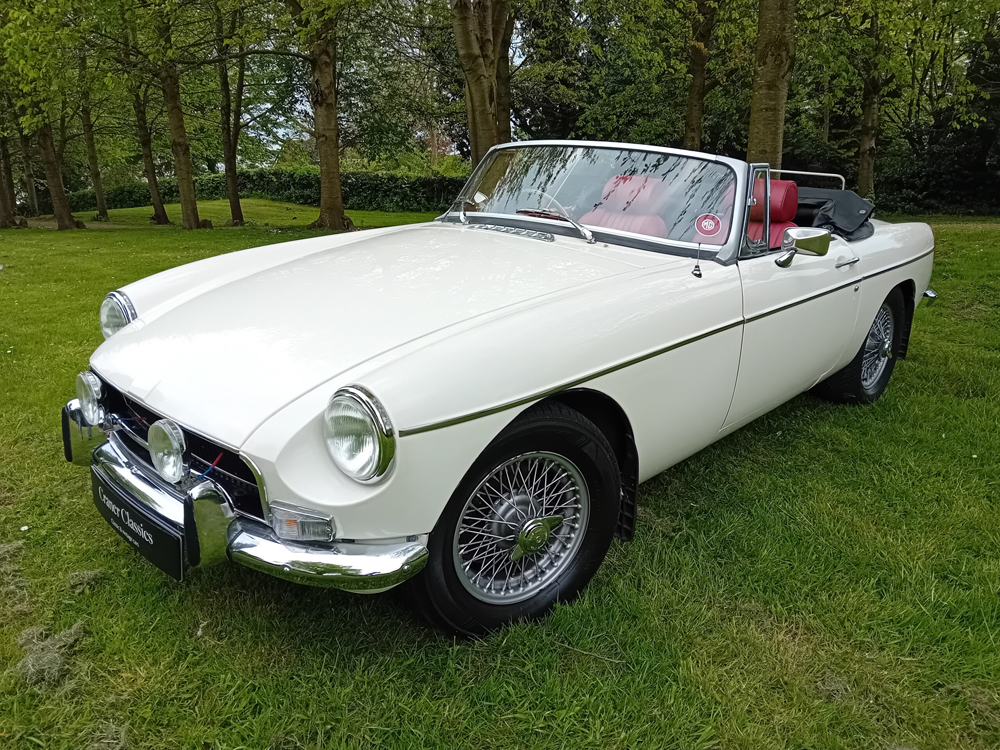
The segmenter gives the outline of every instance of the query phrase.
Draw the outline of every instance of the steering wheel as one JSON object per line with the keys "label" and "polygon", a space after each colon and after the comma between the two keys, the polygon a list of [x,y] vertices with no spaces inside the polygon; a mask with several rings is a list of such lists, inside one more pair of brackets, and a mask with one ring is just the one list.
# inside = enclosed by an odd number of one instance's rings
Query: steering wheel
{"label": "steering wheel", "polygon": [[526,191],[527,194],[537,194],[548,199],[551,203],[556,205],[563,213],[567,217],[571,215],[566,208],[557,200],[554,197],[543,190],[533,188]]}

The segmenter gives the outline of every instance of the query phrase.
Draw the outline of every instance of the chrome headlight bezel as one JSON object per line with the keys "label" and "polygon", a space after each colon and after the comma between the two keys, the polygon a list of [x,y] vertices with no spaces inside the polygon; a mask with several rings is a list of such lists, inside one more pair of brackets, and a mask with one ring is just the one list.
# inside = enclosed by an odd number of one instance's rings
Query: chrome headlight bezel
{"label": "chrome headlight bezel", "polygon": [[[342,472],[354,480],[364,484],[378,482],[387,474],[394,461],[396,449],[396,439],[392,424],[387,412],[381,403],[370,391],[359,385],[350,385],[338,389],[331,398],[323,416],[323,429],[326,447],[334,462]],[[331,422],[331,409],[342,400],[357,409],[363,415],[371,429],[371,437],[378,453],[368,470],[361,473],[353,471],[342,462],[333,444],[338,437]]]}
{"label": "chrome headlight bezel", "polygon": [[[101,331],[106,340],[137,318],[135,309],[128,297],[122,292],[116,290],[109,293],[102,302],[99,313],[99,320]],[[110,320],[111,316],[119,316],[116,321]]]}

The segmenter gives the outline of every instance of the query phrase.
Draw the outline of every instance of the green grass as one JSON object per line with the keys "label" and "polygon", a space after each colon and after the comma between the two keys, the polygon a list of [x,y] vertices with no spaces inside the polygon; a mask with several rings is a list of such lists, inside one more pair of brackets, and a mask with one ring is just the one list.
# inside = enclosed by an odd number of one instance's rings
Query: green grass
{"label": "green grass", "polygon": [[[515,626],[478,643],[456,643],[431,631],[388,596],[363,597],[296,586],[231,565],[199,572],[178,586],[133,554],[92,507],[88,475],[62,460],[57,410],[73,394],[73,379],[100,341],[96,309],[106,291],[166,267],[215,253],[309,234],[302,229],[247,228],[197,232],[141,227],[108,232],[13,231],[0,234],[0,541],[24,541],[21,551],[0,556],[0,748],[84,748],[125,731],[129,748],[611,748],[997,748],[1000,744],[1000,236],[999,222],[964,218],[937,223],[938,253],[933,283],[942,301],[917,311],[909,358],[898,365],[886,396],[870,408],[844,408],[801,397],[642,486],[637,540],[616,544],[585,596],[540,624]],[[38,691],[25,685],[16,667],[25,653],[17,638],[30,625],[60,633],[78,621],[86,627],[61,685]],[[80,594],[66,583],[72,573],[96,569],[105,575]],[[284,206],[255,207],[249,218],[278,224]]]}

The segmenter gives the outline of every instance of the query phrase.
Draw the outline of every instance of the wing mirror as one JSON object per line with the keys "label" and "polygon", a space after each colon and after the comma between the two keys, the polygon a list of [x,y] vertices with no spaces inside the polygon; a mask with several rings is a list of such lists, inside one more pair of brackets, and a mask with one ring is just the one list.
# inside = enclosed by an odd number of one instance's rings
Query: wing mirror
{"label": "wing mirror", "polygon": [[808,227],[792,227],[784,231],[781,247],[782,253],[775,261],[776,265],[783,268],[789,267],[796,254],[816,256],[824,256],[828,253],[831,241],[831,233],[824,229]]}

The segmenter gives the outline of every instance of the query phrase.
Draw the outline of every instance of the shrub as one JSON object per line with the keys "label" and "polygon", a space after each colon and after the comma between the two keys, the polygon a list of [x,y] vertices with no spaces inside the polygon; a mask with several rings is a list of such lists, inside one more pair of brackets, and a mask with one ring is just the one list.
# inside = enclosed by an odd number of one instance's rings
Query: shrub
{"label": "shrub", "polygon": [[[426,212],[446,210],[466,180],[458,177],[412,177],[389,174],[346,172],[341,174],[345,208],[355,210]],[[238,171],[238,181],[242,197],[253,197],[318,207],[320,196],[320,174],[318,166],[302,166],[289,168],[267,168]],[[111,188],[106,193],[109,209],[138,207],[150,205],[147,183],[135,183]],[[222,200],[227,198],[225,174],[206,174],[195,179],[197,197],[202,200]],[[97,209],[93,191],[88,189],[71,193],[69,197],[71,210],[78,213]],[[170,203],[179,201],[176,179],[166,178],[159,182],[163,202]]]}

